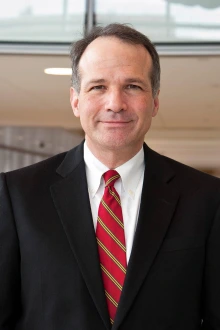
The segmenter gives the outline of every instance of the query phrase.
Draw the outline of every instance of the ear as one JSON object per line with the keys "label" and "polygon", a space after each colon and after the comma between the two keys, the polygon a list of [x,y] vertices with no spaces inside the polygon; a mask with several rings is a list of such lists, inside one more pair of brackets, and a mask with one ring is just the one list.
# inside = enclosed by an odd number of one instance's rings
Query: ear
{"label": "ear", "polygon": [[70,90],[70,102],[73,112],[76,117],[80,117],[78,106],[79,104],[79,100],[78,93],[75,88],[71,87]]}
{"label": "ear", "polygon": [[157,115],[159,108],[159,96],[160,90],[157,91],[159,92],[157,92],[155,97],[154,98],[154,108],[152,113],[152,117],[155,117]]}

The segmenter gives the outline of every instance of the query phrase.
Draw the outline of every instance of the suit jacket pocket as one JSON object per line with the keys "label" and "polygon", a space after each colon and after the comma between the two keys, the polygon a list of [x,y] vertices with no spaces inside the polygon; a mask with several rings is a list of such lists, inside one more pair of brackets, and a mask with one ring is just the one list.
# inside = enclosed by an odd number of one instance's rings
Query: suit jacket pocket
{"label": "suit jacket pocket", "polygon": [[165,239],[161,247],[161,251],[172,251],[190,249],[194,249],[202,247],[205,245],[205,236],[201,235],[202,236],[196,236],[182,237],[178,237],[167,239]]}

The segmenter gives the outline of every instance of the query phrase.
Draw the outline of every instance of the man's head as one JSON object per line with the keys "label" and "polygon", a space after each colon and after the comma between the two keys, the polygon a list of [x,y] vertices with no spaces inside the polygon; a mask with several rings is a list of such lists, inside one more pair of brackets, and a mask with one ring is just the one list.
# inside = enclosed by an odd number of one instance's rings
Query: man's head
{"label": "man's head", "polygon": [[113,158],[120,158],[118,163],[122,163],[133,157],[142,147],[145,135],[150,128],[152,117],[156,116],[159,106],[159,81],[160,71],[158,55],[150,41],[144,36],[138,32],[124,25],[114,24],[101,29],[97,28],[88,36],[84,39],[75,43],[72,51],[73,61],[73,86],[70,91],[70,100],[74,115],[80,118],[81,124],[84,131],[87,143],[90,149],[96,157],[105,163],[106,158],[111,154]]}
{"label": "man's head", "polygon": [[71,53],[72,67],[72,84],[75,89],[79,92],[81,83],[79,65],[80,60],[84,52],[90,43],[94,41],[96,38],[103,37],[115,37],[124,42],[130,44],[143,45],[149,53],[152,59],[152,67],[150,73],[151,84],[154,97],[158,91],[160,87],[160,66],[159,57],[157,52],[154,46],[150,40],[144,35],[138,31],[124,24],[110,24],[104,27],[96,27],[84,38],[79,40],[72,45]]}

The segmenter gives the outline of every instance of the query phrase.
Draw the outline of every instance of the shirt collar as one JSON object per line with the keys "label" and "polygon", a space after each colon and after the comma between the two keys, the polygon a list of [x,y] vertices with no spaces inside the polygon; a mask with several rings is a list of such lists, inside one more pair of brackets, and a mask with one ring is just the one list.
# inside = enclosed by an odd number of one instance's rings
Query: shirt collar
{"label": "shirt collar", "polygon": [[86,142],[85,140],[84,147],[84,159],[86,167],[86,172],[88,188],[90,194],[92,198],[94,197],[101,183],[102,176],[108,169],[105,165],[98,160],[92,153],[88,147]]}
{"label": "shirt collar", "polygon": [[144,155],[143,146],[140,151],[132,158],[117,168],[116,167],[116,171],[120,174],[122,182],[122,186],[124,190],[128,193],[130,197],[134,199],[135,198],[135,194],[137,187],[144,172],[145,164],[144,159]]}
{"label": "shirt collar", "polygon": [[[122,187],[127,194],[133,199],[135,198],[135,193],[140,180],[143,174],[145,165],[144,164],[144,152],[142,147],[141,149],[135,156],[125,163],[115,169],[120,175],[122,183]],[[107,167],[96,158],[89,149],[85,140],[84,147],[84,159],[86,167],[86,172],[88,188],[90,194],[93,199],[98,190],[100,186],[103,173],[110,169]]]}

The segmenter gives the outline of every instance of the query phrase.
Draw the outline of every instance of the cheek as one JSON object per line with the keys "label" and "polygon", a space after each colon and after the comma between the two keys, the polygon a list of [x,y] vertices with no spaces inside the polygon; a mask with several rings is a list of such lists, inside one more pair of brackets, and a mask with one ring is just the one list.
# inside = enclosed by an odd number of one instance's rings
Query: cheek
{"label": "cheek", "polygon": [[136,112],[136,116],[137,114],[140,130],[142,126],[143,129],[148,129],[150,125],[152,120],[153,108],[148,106],[149,107],[146,107],[146,103],[142,105],[143,106],[139,108],[138,112]]}
{"label": "cheek", "polygon": [[92,92],[84,94],[83,101],[88,104],[92,102],[92,103],[96,103],[100,101],[103,97],[104,96],[99,94],[101,93],[98,94],[98,92]]}
{"label": "cheek", "polygon": [[143,100],[143,101],[136,103],[134,101],[133,106],[134,111],[140,119],[142,119],[152,117],[152,115],[154,107],[152,103],[153,102],[147,102]]}
{"label": "cheek", "polygon": [[92,114],[99,110],[101,107],[102,109],[102,100],[96,96],[92,95],[90,95],[85,98],[81,104],[81,108],[82,108],[84,112],[88,113],[88,115]]}
{"label": "cheek", "polygon": [[91,127],[94,125],[95,119],[97,115],[97,113],[96,109],[97,109],[96,105],[92,102],[88,101],[89,102],[84,102],[82,103],[79,109],[80,116],[80,121],[82,126],[84,130],[87,128]]}

